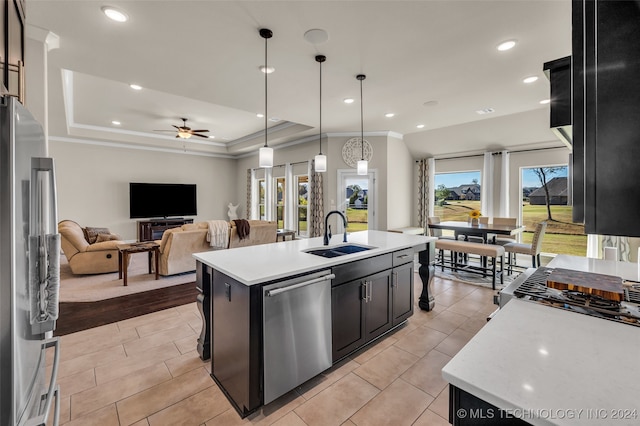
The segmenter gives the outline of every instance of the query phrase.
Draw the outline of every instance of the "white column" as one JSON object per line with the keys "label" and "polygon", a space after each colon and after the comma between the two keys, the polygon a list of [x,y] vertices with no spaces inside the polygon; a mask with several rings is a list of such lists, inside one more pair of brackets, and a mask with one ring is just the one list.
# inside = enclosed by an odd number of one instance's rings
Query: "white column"
{"label": "white column", "polygon": [[297,192],[297,188],[293,171],[293,166],[289,163],[285,163],[285,202],[284,229],[297,230],[297,208],[296,208],[298,199]]}
{"label": "white column", "polygon": [[432,156],[426,160],[428,160],[428,183],[427,187],[430,192],[428,198],[428,216],[435,216],[434,210],[435,198],[435,160]]}
{"label": "white column", "polygon": [[26,25],[25,32],[25,83],[26,87],[25,92],[25,105],[42,126],[48,147],[48,64],[47,57],[50,50],[58,48],[60,43],[59,38],[56,34],[42,28],[31,25]]}
{"label": "white column", "polygon": [[265,176],[265,216],[267,221],[273,221],[275,216],[274,213],[276,200],[275,199],[274,183],[273,179],[272,168],[264,168]]}
{"label": "white column", "polygon": [[502,217],[509,217],[509,159],[509,151],[503,150],[505,151],[501,151],[501,167],[500,190],[500,200],[499,210],[498,214]]}
{"label": "white column", "polygon": [[259,211],[258,207],[259,197],[259,188],[257,184],[256,174],[256,170],[252,168],[251,173],[251,210],[247,216],[250,219],[255,220],[259,220]]}

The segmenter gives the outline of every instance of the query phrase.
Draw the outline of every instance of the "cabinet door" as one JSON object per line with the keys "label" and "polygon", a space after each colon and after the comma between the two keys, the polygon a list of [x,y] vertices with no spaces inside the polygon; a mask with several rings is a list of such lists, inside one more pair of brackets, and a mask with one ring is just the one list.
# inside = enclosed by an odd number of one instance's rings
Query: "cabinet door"
{"label": "cabinet door", "polygon": [[390,329],[392,327],[391,278],[391,270],[387,270],[364,278],[369,288],[369,298],[365,300],[365,337],[367,341],[379,336]]}
{"label": "cabinet door", "polygon": [[338,360],[365,343],[364,324],[364,287],[363,280],[359,279],[342,284],[332,288],[332,358],[334,363]]}
{"label": "cabinet door", "polygon": [[413,262],[394,268],[392,272],[392,279],[393,293],[392,295],[393,307],[392,311],[393,315],[393,327],[405,320],[413,314],[414,298],[414,283]]}

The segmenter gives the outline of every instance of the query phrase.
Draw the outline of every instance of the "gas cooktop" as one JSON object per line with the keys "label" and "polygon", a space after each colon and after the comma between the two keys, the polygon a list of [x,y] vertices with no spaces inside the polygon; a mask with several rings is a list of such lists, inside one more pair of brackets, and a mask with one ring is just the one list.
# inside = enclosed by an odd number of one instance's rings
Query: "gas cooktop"
{"label": "gas cooktop", "polygon": [[621,301],[611,300],[599,296],[572,290],[560,290],[547,287],[547,279],[555,268],[540,267],[534,271],[530,270],[523,274],[523,279],[517,279],[500,293],[500,305],[503,306],[512,296],[538,303],[575,312],[633,325],[640,326],[640,283],[627,281],[623,282],[624,295]]}

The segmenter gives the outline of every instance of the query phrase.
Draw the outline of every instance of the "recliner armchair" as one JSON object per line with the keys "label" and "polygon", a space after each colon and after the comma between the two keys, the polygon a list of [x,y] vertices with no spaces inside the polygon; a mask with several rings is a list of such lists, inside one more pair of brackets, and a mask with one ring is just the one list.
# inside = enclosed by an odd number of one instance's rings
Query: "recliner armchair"
{"label": "recliner armchair", "polygon": [[123,241],[117,240],[102,241],[91,244],[87,241],[83,228],[75,222],[70,220],[63,220],[58,225],[58,231],[61,236],[61,246],[73,274],[97,274],[115,272],[119,271],[117,244],[123,244]]}

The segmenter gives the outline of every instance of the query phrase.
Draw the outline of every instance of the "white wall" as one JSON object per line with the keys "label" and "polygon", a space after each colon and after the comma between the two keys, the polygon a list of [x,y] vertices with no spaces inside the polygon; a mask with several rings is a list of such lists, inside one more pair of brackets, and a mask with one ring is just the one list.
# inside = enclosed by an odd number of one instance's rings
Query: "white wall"
{"label": "white wall", "polygon": [[106,227],[126,240],[136,239],[136,219],[129,219],[129,182],[172,183],[197,184],[198,215],[193,220],[227,219],[227,204],[236,198],[236,160],[171,153],[62,142],[49,140],[49,153],[55,160],[58,197],[58,220],[71,219],[83,226]]}

